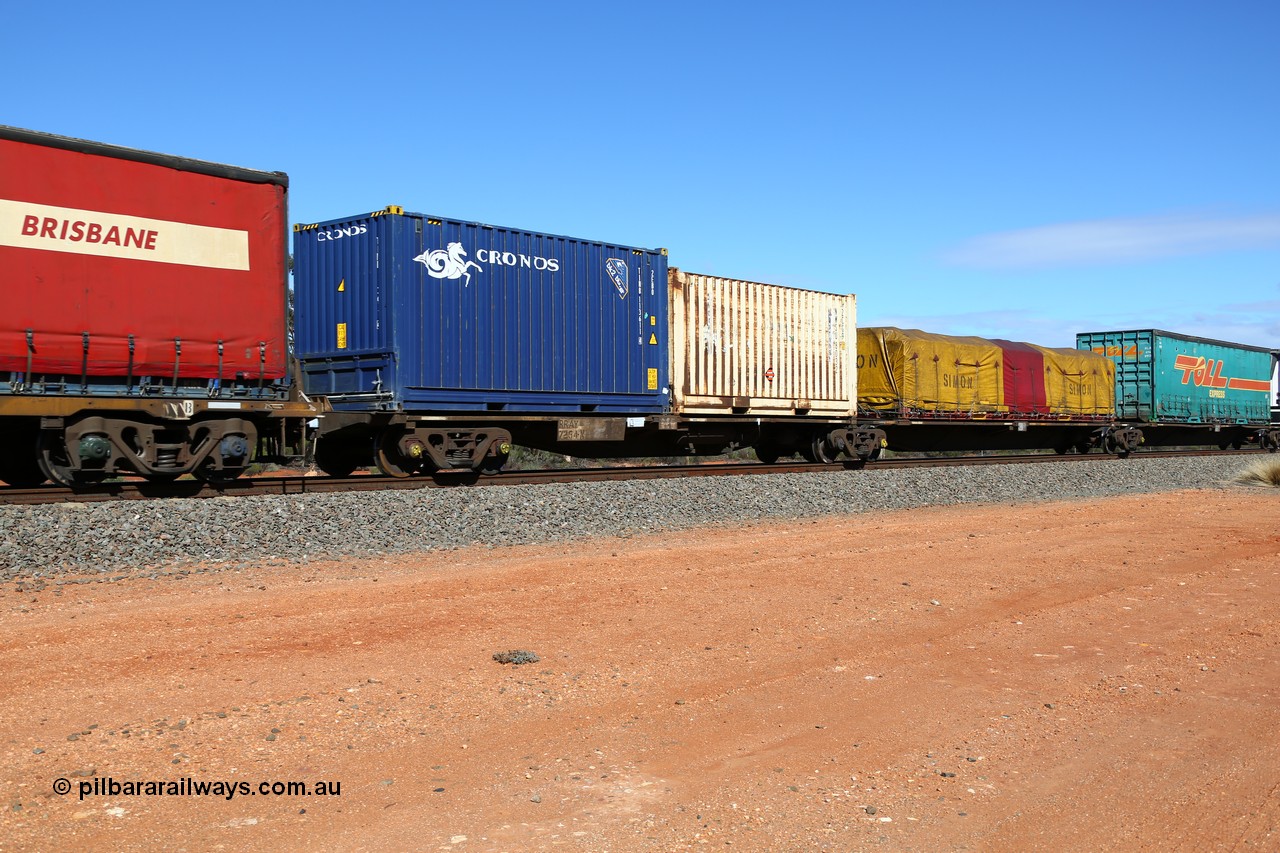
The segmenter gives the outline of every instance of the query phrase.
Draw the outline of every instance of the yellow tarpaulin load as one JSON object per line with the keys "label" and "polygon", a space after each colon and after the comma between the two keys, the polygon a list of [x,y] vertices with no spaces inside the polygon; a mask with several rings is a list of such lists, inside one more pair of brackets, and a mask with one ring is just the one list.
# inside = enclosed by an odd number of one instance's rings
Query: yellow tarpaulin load
{"label": "yellow tarpaulin load", "polygon": [[1115,365],[1112,359],[1084,350],[1042,347],[1030,344],[1044,355],[1046,400],[1052,414],[1068,416],[1091,415],[1111,415],[1115,409]]}
{"label": "yellow tarpaulin load", "polygon": [[1001,347],[991,341],[975,337],[958,337],[890,327],[869,327],[858,329],[858,399],[860,406],[880,410],[912,410],[965,414],[992,413],[1005,411]]}

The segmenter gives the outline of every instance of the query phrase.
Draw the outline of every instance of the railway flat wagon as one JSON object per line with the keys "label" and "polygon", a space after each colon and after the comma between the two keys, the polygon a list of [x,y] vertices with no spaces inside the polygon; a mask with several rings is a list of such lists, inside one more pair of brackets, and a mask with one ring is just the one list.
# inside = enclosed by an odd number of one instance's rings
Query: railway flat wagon
{"label": "railway flat wagon", "polygon": [[262,433],[288,413],[286,325],[287,176],[0,126],[0,461],[0,480],[25,485],[49,478],[69,486],[125,472],[166,479],[190,472],[212,481],[234,477],[246,467]]}
{"label": "railway flat wagon", "polygon": [[1076,348],[1104,356],[1115,362],[1116,418],[1141,423],[1147,443],[1159,445],[1208,444],[1239,447],[1252,442],[1274,452],[1280,440],[1280,430],[1273,427],[1270,400],[1273,357],[1269,349],[1153,329],[1079,333]]}
{"label": "railway flat wagon", "polygon": [[295,285],[297,292],[297,353],[306,394],[326,396],[335,413],[324,418],[316,451],[318,464],[331,474],[373,461],[392,476],[452,468],[487,470],[501,468],[514,440],[533,446],[616,444],[669,408],[666,252],[414,213],[392,206],[379,212],[295,227]]}
{"label": "railway flat wagon", "polygon": [[908,451],[1052,449],[1086,451],[1098,445],[1117,452],[1128,452],[1142,440],[1139,432],[1111,428],[1114,399],[1113,364],[1097,354],[999,339],[947,335],[890,327],[864,327],[858,332],[859,404],[862,418],[882,418],[891,449]]}

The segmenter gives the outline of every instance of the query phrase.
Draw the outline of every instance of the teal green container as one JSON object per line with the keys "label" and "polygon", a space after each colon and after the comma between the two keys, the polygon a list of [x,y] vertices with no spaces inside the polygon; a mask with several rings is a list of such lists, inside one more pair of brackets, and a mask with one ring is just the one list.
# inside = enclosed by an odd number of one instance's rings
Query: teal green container
{"label": "teal green container", "polygon": [[1118,419],[1154,423],[1178,423],[1267,424],[1270,420],[1270,397],[1272,360],[1269,349],[1177,334],[1159,330],[1135,330],[1077,333],[1077,348],[1107,355],[1116,363],[1116,414]]}

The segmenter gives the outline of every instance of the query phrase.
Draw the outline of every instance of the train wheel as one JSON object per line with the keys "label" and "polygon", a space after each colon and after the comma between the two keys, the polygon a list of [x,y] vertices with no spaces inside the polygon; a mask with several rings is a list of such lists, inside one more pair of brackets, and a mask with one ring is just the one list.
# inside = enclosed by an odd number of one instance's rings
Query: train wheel
{"label": "train wheel", "polygon": [[[476,465],[476,470],[485,475],[494,475],[500,472],[506,464],[513,449],[512,443],[508,440],[495,440],[485,448],[486,452]],[[428,461],[424,469],[432,464]]]}
{"label": "train wheel", "polygon": [[257,439],[256,430],[248,424],[244,425],[245,433],[231,432],[224,434],[218,442],[214,453],[210,453],[193,473],[195,477],[203,482],[214,485],[231,483],[246,471],[252,457],[252,447]]}
{"label": "train wheel", "polygon": [[408,478],[420,467],[420,460],[405,456],[399,449],[399,443],[404,434],[404,429],[396,427],[388,427],[377,437],[375,449],[375,462],[379,470],[385,475],[397,478]]}
{"label": "train wheel", "polygon": [[32,488],[45,482],[47,478],[39,463],[37,446],[38,430],[32,429],[19,429],[0,434],[0,439],[3,443],[0,447],[0,481],[16,488]]}
{"label": "train wheel", "polygon": [[812,461],[823,464],[834,464],[836,460],[833,455],[829,453],[827,440],[826,436],[819,436],[813,439],[810,448],[810,454],[806,454]]}
{"label": "train wheel", "polygon": [[102,481],[105,475],[99,473],[77,472],[72,466],[66,451],[65,439],[62,433],[42,431],[38,441],[38,456],[39,466],[47,478],[60,485],[68,487],[83,486]]}
{"label": "train wheel", "polygon": [[335,446],[321,437],[316,446],[314,460],[316,465],[322,472],[331,477],[342,478],[350,476],[358,466],[357,462],[353,455],[346,452],[340,445]]}
{"label": "train wheel", "polygon": [[779,449],[774,445],[766,443],[761,443],[753,447],[755,454],[760,462],[766,464],[773,464],[777,462],[781,454]]}
{"label": "train wheel", "polygon": [[1113,454],[1120,458],[1128,458],[1131,452],[1130,448],[1122,446],[1114,434],[1109,432],[1102,438],[1102,448],[1103,452]]}
{"label": "train wheel", "polygon": [[47,478],[39,463],[37,456],[33,452],[14,455],[0,460],[0,481],[17,488],[32,488],[45,482]]}
{"label": "train wheel", "polygon": [[509,454],[501,454],[486,456],[479,464],[478,469],[482,474],[489,475],[493,475],[502,471],[509,457]]}
{"label": "train wheel", "polygon": [[193,476],[200,481],[213,485],[227,484],[238,478],[244,469],[238,468],[215,469],[211,463],[207,462],[193,472]]}

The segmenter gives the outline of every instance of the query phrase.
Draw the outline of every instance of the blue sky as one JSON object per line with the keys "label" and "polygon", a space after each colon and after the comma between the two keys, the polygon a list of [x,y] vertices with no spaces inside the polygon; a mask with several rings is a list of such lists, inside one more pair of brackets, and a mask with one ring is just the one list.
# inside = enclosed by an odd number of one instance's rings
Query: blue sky
{"label": "blue sky", "polygon": [[291,219],[313,223],[399,204],[414,211],[669,250],[673,264],[694,271],[859,295],[860,322],[1072,345],[1077,330],[1155,327],[1280,348],[1280,3],[1269,0],[870,2],[779,4],[712,2],[546,3],[22,4],[6,11],[2,123],[291,174]]}

